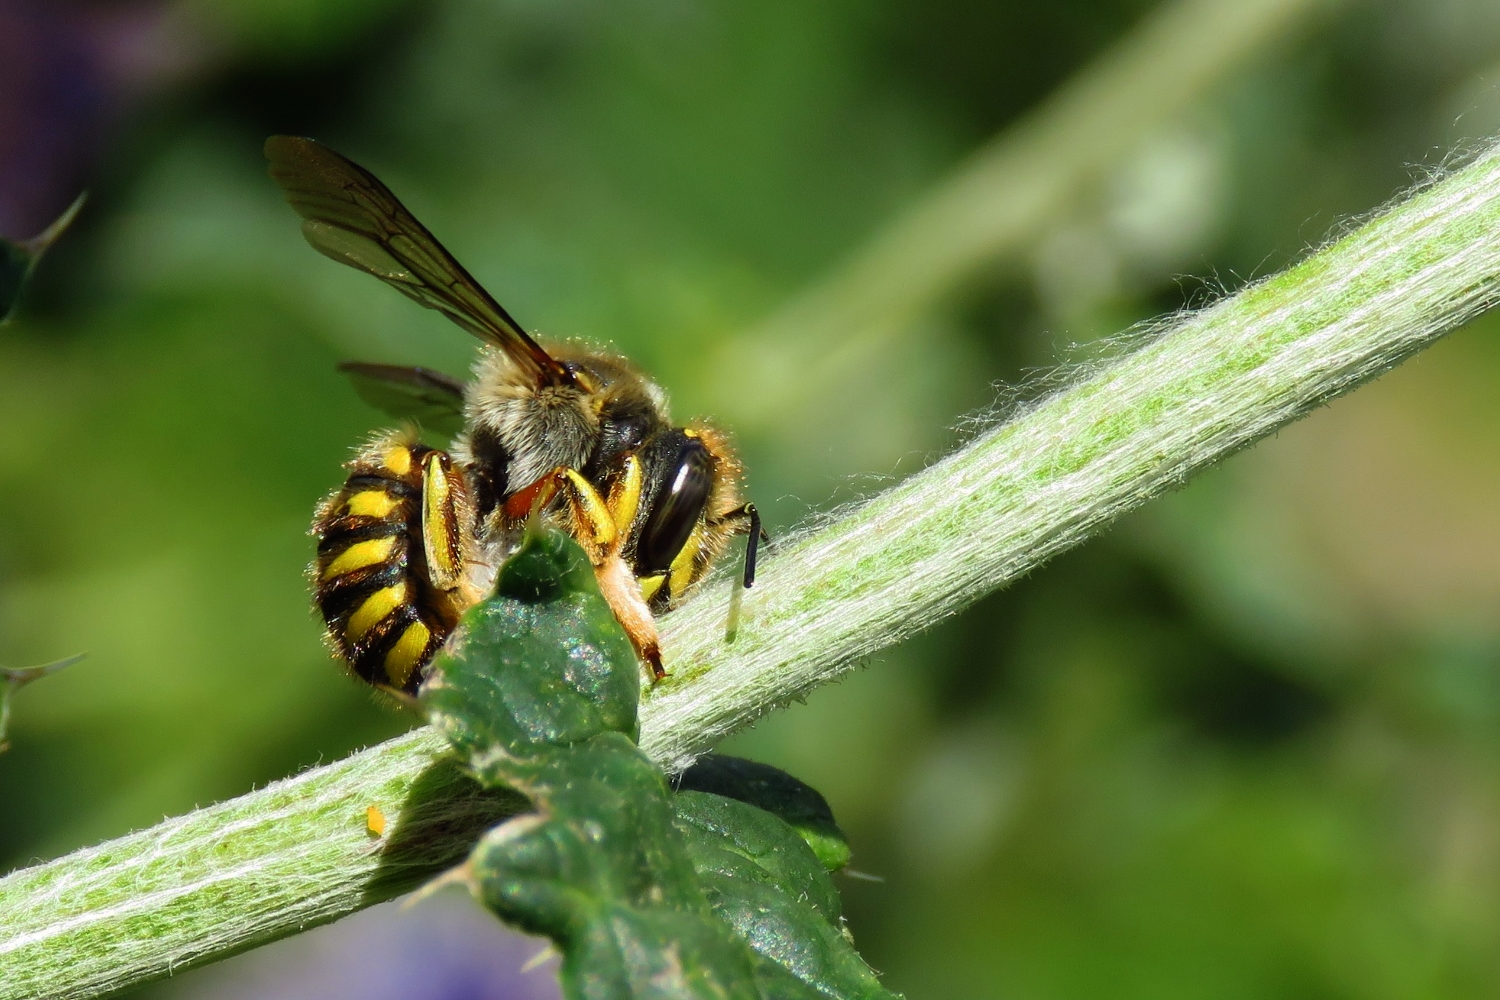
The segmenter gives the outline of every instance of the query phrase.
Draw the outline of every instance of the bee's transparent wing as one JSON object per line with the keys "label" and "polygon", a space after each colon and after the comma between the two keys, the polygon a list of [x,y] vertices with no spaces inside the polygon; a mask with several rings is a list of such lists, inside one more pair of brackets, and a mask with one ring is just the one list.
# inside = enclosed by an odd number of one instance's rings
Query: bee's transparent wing
{"label": "bee's transparent wing", "polygon": [[463,384],[449,376],[426,368],[355,362],[344,362],[338,368],[349,376],[357,393],[366,402],[389,415],[405,420],[414,420],[424,428],[446,437],[456,436],[463,428]]}
{"label": "bee's transparent wing", "polygon": [[311,139],[275,134],[264,145],[270,175],[283,190],[290,204],[304,218],[303,235],[315,249],[335,260],[376,276],[424,306],[440,311],[462,327],[505,351],[519,364],[532,370],[538,382],[570,382],[568,371],[540,347],[376,177],[348,159]]}

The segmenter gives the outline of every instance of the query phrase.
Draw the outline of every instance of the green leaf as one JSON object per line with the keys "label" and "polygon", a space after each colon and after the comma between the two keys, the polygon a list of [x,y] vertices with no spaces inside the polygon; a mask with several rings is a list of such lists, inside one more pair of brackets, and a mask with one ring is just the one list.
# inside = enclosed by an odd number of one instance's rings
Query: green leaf
{"label": "green leaf", "polygon": [[824,920],[835,924],[842,918],[838,895],[820,861],[792,827],[778,817],[746,803],[711,793],[687,791],[676,794],[676,822],[687,838],[687,849],[697,872],[715,871],[767,885],[793,898],[805,900]]}
{"label": "green leaf", "polygon": [[631,645],[599,591],[588,558],[568,536],[551,528],[533,532],[500,570],[495,595],[466,614],[450,652],[440,656],[420,695],[432,723],[471,761],[498,747],[515,754],[532,755],[540,744],[570,745],[607,731],[621,732],[635,740],[641,669]]}
{"label": "green leaf", "polygon": [[512,758],[493,762],[483,777],[508,776],[533,802],[538,811],[501,825],[481,840],[470,861],[471,877],[485,905],[520,928],[551,937],[563,955],[559,976],[566,996],[612,998],[761,997],[755,974],[756,959],[743,939],[714,914],[675,823],[671,795],[662,772],[620,733],[604,733],[575,748],[554,748],[540,765]]}
{"label": "green leaf", "polygon": [[33,239],[16,243],[0,238],[0,325],[12,318],[20,302],[28,282],[42,256],[70,225],[85,201],[85,195],[80,195],[59,218],[42,233]]}
{"label": "green leaf", "polygon": [[467,613],[451,652],[441,656],[419,696],[434,725],[446,734],[481,784],[518,790],[535,810],[489,830],[456,874],[494,914],[524,930],[550,937],[563,956],[559,974],[565,996],[600,1000],[889,998],[844,933],[838,895],[818,854],[783,816],[844,843],[823,797],[780,771],[732,758],[710,759],[689,780],[724,788],[737,797],[693,791],[675,793],[663,771],[634,744],[641,664],[599,592],[589,560],[571,538],[554,529],[536,529],[501,569],[494,597]]}
{"label": "green leaf", "polygon": [[735,799],[767,811],[787,822],[801,835],[828,871],[837,871],[848,865],[852,852],[827,802],[819,792],[790,775],[772,766],[728,755],[707,754],[674,779],[674,787],[681,791],[701,791]]}
{"label": "green leaf", "polygon": [[792,986],[814,988],[818,996],[840,998],[893,998],[856,952],[842,920],[838,895],[826,869],[797,830],[778,816],[739,800],[704,792],[684,791],[677,794],[678,828],[683,832],[692,861],[716,914],[748,942],[759,958],[757,972],[768,995],[791,995]]}

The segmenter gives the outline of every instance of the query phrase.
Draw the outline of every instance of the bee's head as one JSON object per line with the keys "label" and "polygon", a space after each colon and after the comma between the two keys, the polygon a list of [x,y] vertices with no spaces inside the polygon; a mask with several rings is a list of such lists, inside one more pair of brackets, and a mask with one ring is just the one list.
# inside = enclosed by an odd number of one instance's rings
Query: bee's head
{"label": "bee's head", "polygon": [[622,359],[596,355],[577,362],[581,385],[593,385],[586,400],[597,420],[597,438],[581,471],[585,476],[595,480],[617,466],[624,456],[634,452],[669,425],[665,392]]}

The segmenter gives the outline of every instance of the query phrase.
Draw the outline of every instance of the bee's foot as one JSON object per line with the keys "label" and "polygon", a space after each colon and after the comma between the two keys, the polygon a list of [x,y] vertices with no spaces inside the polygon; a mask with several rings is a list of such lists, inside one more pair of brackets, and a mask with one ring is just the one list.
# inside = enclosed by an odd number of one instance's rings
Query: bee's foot
{"label": "bee's foot", "polygon": [[642,656],[646,661],[651,671],[653,684],[660,681],[668,675],[662,664],[659,648],[653,644],[650,648],[642,649]]}

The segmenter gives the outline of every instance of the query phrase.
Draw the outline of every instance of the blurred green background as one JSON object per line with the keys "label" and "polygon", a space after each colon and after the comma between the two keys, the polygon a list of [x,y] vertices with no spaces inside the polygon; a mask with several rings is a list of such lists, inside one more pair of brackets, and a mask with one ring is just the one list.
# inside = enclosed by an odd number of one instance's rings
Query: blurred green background
{"label": "blurred green background", "polygon": [[[1060,1],[772,0],[215,0],[101,5],[0,2],[0,224],[14,240],[35,234],[87,182],[94,200],[44,265],[21,317],[0,333],[0,663],[23,666],[87,649],[90,658],[18,696],[11,751],[0,757],[0,871],[56,856],[348,753],[412,726],[343,676],[324,654],[304,583],[310,513],[354,443],[381,424],[333,370],[346,357],[464,371],[474,345],[460,329],[306,248],[259,155],[268,132],[312,134],[376,171],[524,324],[548,334],[605,341],[637,360],[672,392],[676,416],[711,415],[735,432],[773,533],[868,492],[955,446],[974,411],[1039,393],[1057,364],[1086,364],[1117,331],[1270,272],[1500,130],[1500,7],[1491,0]],[[1500,996],[1500,318],[1484,318],[1384,379],[1242,454],[1036,574],[730,741],[726,749],[781,765],[826,793],[873,881],[843,881],[851,927],[867,959],[909,998],[1376,998]],[[1032,162],[1032,177],[1078,180],[882,330],[803,323],[786,311],[994,140]],[[1264,9],[1257,37],[1215,71],[1167,87],[1180,109],[1108,120],[1128,133],[1112,153],[1085,130],[1048,145],[1051,96],[1137,52],[1105,96],[1157,108],[1170,46],[1207,52],[1251,9]],[[1198,9],[1202,38],[1151,36],[1152,19]],[[1019,182],[981,193],[1003,205],[1032,191]]]}

